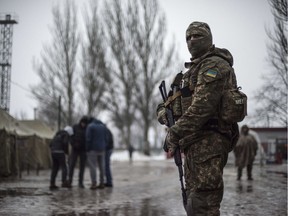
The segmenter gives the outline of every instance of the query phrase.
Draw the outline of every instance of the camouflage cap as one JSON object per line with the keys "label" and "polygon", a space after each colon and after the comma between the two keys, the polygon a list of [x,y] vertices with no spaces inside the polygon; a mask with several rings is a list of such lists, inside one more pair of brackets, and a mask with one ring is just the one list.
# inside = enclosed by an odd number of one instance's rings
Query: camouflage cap
{"label": "camouflage cap", "polygon": [[211,35],[212,37],[212,35],[209,25],[207,23],[195,21],[196,22],[192,22],[189,26],[186,31],[186,36],[188,32],[189,33],[196,33],[203,36],[207,36]]}

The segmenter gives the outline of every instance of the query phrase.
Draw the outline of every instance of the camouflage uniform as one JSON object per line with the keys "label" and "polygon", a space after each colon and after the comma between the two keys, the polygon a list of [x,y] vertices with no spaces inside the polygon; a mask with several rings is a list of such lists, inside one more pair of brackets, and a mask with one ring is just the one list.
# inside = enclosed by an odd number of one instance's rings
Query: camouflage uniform
{"label": "camouflage uniform", "polygon": [[[208,43],[207,47],[202,50],[200,54],[193,51],[187,42],[189,51],[192,55],[191,62],[184,64],[188,71],[184,73],[181,88],[183,92],[181,97],[182,115],[169,130],[167,140],[168,147],[172,153],[178,143],[185,155],[184,168],[185,174],[186,189],[188,200],[186,208],[187,215],[220,215],[220,205],[223,195],[223,169],[227,161],[228,153],[231,149],[231,125],[226,123],[219,118],[219,106],[221,99],[222,92],[228,82],[230,74],[233,78],[233,85],[237,86],[234,72],[232,68],[233,62],[233,58],[228,50],[216,48],[212,43],[212,36],[209,35]],[[197,22],[196,27],[204,28],[204,30],[211,34],[208,24]],[[187,29],[186,36],[188,35],[193,23]],[[190,95],[186,93],[188,88],[190,91]],[[197,29],[194,24],[191,28]]]}

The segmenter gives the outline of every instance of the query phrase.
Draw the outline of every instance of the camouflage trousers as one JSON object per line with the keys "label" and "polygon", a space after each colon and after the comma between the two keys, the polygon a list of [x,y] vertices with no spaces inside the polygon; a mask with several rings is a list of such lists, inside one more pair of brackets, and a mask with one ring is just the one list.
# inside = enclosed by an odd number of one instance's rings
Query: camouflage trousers
{"label": "camouflage trousers", "polygon": [[219,216],[220,214],[220,204],[222,200],[223,194],[223,189],[220,189],[216,191],[206,191],[198,192],[188,191],[187,194],[187,203],[186,208],[187,216]]}
{"label": "camouflage trousers", "polygon": [[217,133],[209,133],[204,136],[205,138],[193,143],[185,152],[185,164],[184,164],[186,188],[187,192],[187,202],[186,211],[188,216],[214,216],[220,215],[220,206],[223,196],[223,169],[226,164],[228,156],[228,152],[227,148],[229,145],[229,140]]}

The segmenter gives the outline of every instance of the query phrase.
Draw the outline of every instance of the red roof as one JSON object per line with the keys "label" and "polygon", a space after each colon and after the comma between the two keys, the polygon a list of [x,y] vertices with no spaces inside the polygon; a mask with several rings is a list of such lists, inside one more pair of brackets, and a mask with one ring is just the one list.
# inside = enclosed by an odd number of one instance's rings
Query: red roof
{"label": "red roof", "polygon": [[287,132],[287,127],[278,127],[268,128],[264,127],[254,128],[251,127],[250,129],[257,132]]}

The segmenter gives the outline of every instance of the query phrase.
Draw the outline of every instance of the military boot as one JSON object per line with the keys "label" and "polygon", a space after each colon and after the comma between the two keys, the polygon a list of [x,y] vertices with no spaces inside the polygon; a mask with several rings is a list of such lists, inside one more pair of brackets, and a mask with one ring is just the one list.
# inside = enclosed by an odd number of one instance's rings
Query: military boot
{"label": "military boot", "polygon": [[247,174],[248,178],[246,179],[250,180],[253,180],[252,175],[252,165],[248,165],[247,168]]}
{"label": "military boot", "polygon": [[242,173],[242,169],[238,167],[237,174],[237,179],[238,181],[241,180]]}

